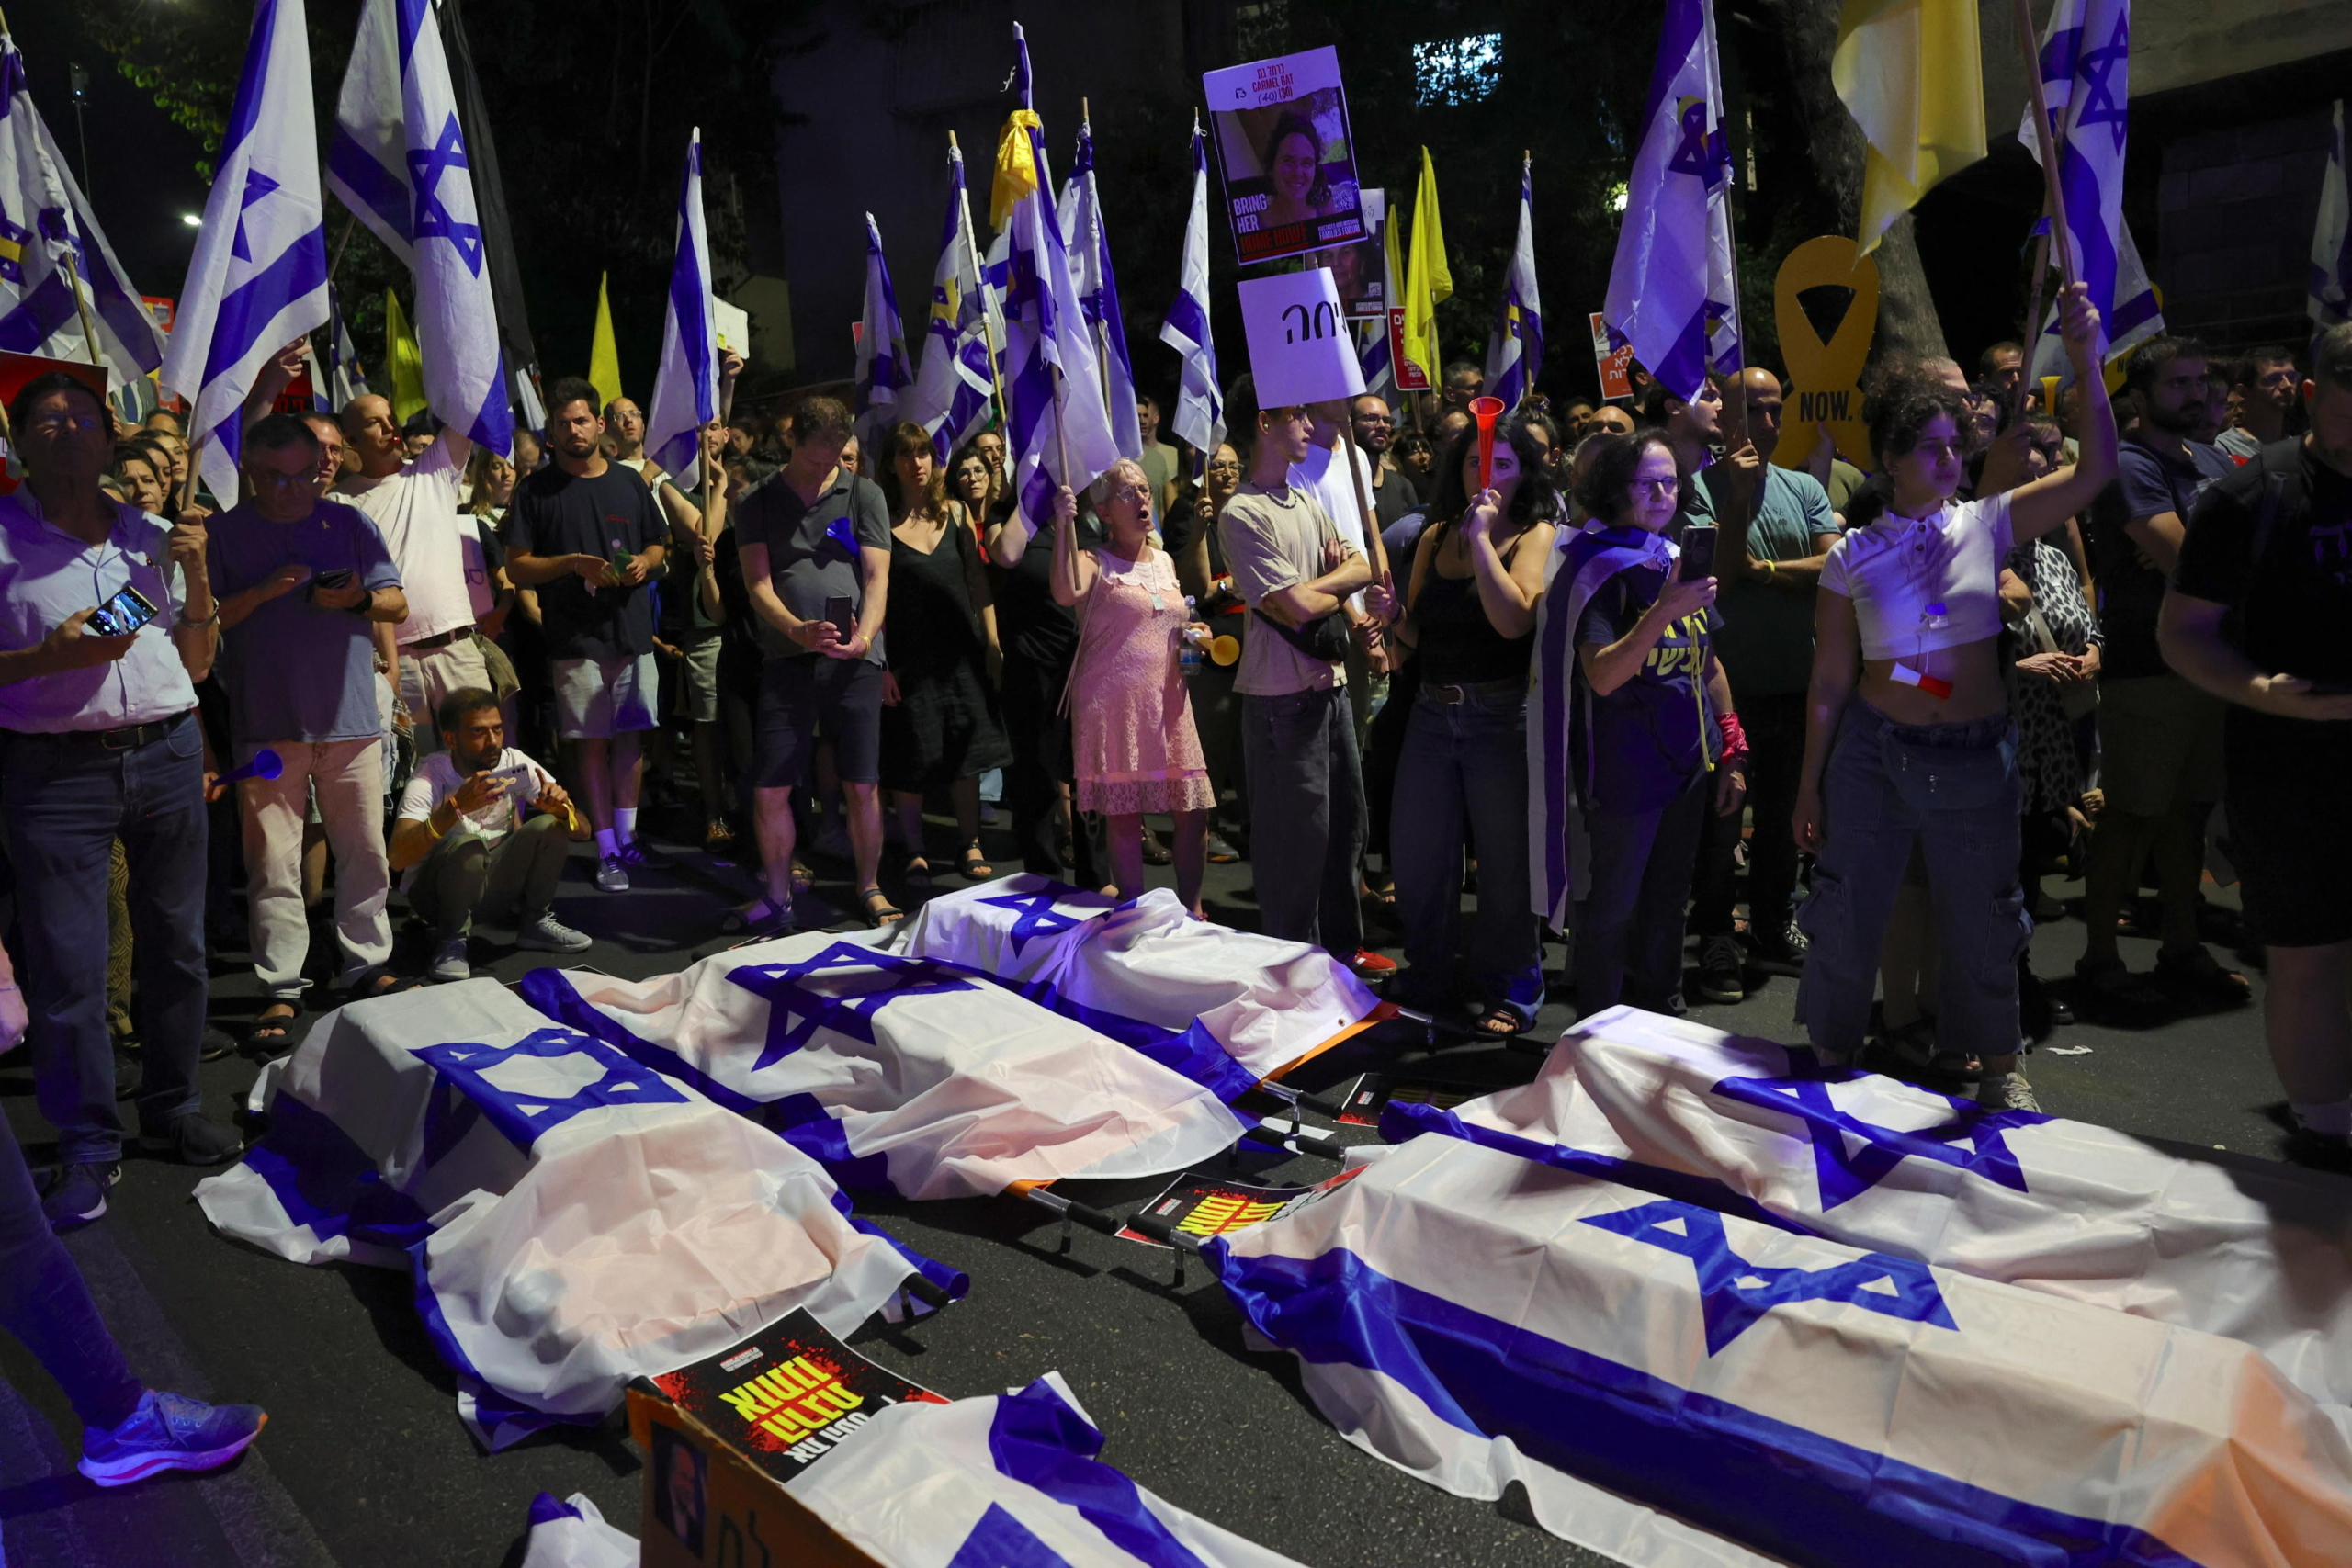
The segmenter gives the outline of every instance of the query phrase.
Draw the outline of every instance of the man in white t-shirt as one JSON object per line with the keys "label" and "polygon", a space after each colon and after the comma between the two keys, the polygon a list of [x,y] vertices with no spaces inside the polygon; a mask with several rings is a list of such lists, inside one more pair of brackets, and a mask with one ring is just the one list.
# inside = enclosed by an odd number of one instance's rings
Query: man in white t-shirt
{"label": "man in white t-shirt", "polygon": [[463,477],[473,447],[469,437],[449,426],[417,462],[403,467],[402,436],[388,400],[370,394],[354,400],[342,412],[343,429],[358,468],[339,481],[334,494],[367,513],[383,535],[407,596],[409,616],[396,627],[395,712],[409,718],[418,753],[429,753],[440,745],[431,718],[450,693],[490,684],[484,660],[474,636],[475,614],[466,578],[464,545],[472,519],[461,516]]}
{"label": "man in white t-shirt", "polygon": [[[435,927],[437,946],[429,975],[438,982],[469,978],[469,939],[476,916],[495,919],[514,908],[518,949],[568,953],[587,950],[594,939],[556,920],[549,911],[573,838],[583,830],[570,798],[548,770],[523,752],[506,747],[502,716],[493,693],[480,687],[452,693],[435,716],[445,750],[424,760],[408,783],[395,824],[390,854],[391,867],[408,873],[407,892],[413,911]],[[537,809],[526,818],[525,805]]]}

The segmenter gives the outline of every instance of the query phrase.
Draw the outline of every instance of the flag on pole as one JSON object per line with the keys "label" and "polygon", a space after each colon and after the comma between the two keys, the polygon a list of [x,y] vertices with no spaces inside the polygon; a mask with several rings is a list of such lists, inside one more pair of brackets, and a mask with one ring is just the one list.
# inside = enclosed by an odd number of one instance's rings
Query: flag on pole
{"label": "flag on pole", "polygon": [[2347,146],[2344,101],[2335,102],[2329,159],[2324,176],[2312,251],[2308,309],[2316,328],[2322,330],[2352,318],[2352,186],[2347,186]]}
{"label": "flag on pole", "polygon": [[1730,164],[1723,116],[1723,98],[1711,0],[1668,0],[1606,298],[1604,313],[1612,345],[1632,344],[1636,356],[1676,397],[1695,398],[1710,371],[1730,371],[1740,365],[1740,333],[1727,202]]}
{"label": "flag on pole", "polygon": [[2037,130],[2030,99],[2020,126],[2019,138],[2039,155],[2043,140],[2056,146],[2067,231],[2053,237],[2063,248],[2062,270],[2086,284],[2089,302],[2101,313],[2098,351],[2103,363],[2120,331],[2122,254],[2128,244],[2122,212],[2128,107],[2129,0],[2057,0],[2040,48],[2039,66],[2050,123]]}
{"label": "flag on pole", "polygon": [[537,429],[544,425],[544,412],[533,378],[539,366],[529,323],[503,179],[486,106],[458,3],[443,3],[436,6],[444,47],[457,96],[459,118],[472,166],[476,216],[487,258],[502,346],[514,406],[523,417],[525,428]]}
{"label": "flag on pole", "polygon": [[[7,34],[0,31],[0,350],[68,360],[103,362],[117,388],[140,381],[163,362],[163,341],[152,317],[117,261],[28,90],[23,58]],[[84,333],[83,310],[97,340],[94,351]],[[81,298],[77,306],[74,281],[78,272]]]}
{"label": "flag on pole", "polygon": [[1402,412],[1402,395],[1396,379],[1390,314],[1401,299],[1400,284],[1405,272],[1400,258],[1400,235],[1395,220],[1396,209],[1384,193],[1383,251],[1383,302],[1392,309],[1379,319],[1363,323],[1359,335],[1359,361],[1367,394],[1380,396]]}
{"label": "flag on pole", "polygon": [[328,361],[328,391],[334,410],[338,412],[360,396],[370,395],[372,391],[339,305],[339,298],[331,284],[329,288]]}
{"label": "flag on pole", "polygon": [[1453,285],[1444,250],[1433,164],[1426,146],[1422,148],[1419,178],[1415,198],[1404,305],[1405,314],[1401,348],[1404,356],[1421,368],[1430,385],[1439,384],[1442,369],[1434,320],[1435,306],[1452,296]]}
{"label": "flag on pole", "polygon": [[1977,0],[1845,0],[1831,68],[1834,89],[1863,132],[1867,145],[1858,247],[1864,255],[1876,248],[1887,228],[1936,184],[1986,154]]}
{"label": "flag on pole", "polygon": [[420,347],[393,290],[387,288],[385,298],[386,362],[392,388],[390,396],[396,420],[403,423],[412,416],[427,406]]}
{"label": "flag on pole", "polygon": [[661,360],[646,424],[645,450],[664,471],[677,477],[699,472],[701,427],[718,418],[719,366],[710,263],[702,197],[701,149],[697,126],[690,137],[683,177]]}
{"label": "flag on pole", "polygon": [[442,39],[428,0],[367,0],[339,98],[328,164],[329,185],[360,220],[411,267],[416,288],[416,322],[427,402],[444,424],[494,452],[511,451],[513,421],[487,249],[477,216],[471,164]]}
{"label": "flag on pole", "polygon": [[213,496],[226,502],[237,494],[243,405],[261,369],[288,344],[326,322],[328,267],[303,0],[258,0],[242,73],[215,164],[216,173],[160,374],[163,385],[192,404],[191,436],[200,446],[199,469]]}
{"label": "flag on pole", "polygon": [[1181,381],[1170,428],[1207,459],[1224,439],[1226,429],[1210,316],[1209,231],[1205,144],[1196,112],[1192,140],[1194,178],[1180,268],[1180,288],[1169,308],[1159,339],[1181,355]]}
{"label": "flag on pole", "polygon": [[1072,174],[1061,195],[1064,231],[1079,301],[1097,344],[1103,378],[1106,410],[1114,443],[1123,457],[1140,460],[1142,450],[1134,376],[1098,193],[1090,122],[1082,121]]}
{"label": "flag on pole", "polygon": [[1532,389],[1543,363],[1544,339],[1540,303],[1534,268],[1532,230],[1532,158],[1523,160],[1518,235],[1487,352],[1486,391],[1514,410]]}
{"label": "flag on pole", "polygon": [[601,407],[607,406],[624,395],[619,371],[617,351],[608,298],[608,273],[600,275],[598,300],[593,333],[588,380],[597,389]]}
{"label": "flag on pole", "polygon": [[971,219],[961,150],[951,141],[949,202],[933,285],[920,368],[908,403],[907,417],[932,434],[935,457],[944,467],[956,448],[984,429],[991,412],[996,373],[990,344],[1001,341],[1002,329],[992,290],[985,287]]}
{"label": "flag on pole", "polygon": [[[2165,331],[2159,296],[2146,271],[2126,220],[2118,229],[2116,302],[2111,317],[2101,323],[2107,341],[2104,362],[2113,365],[2141,343]],[[2057,304],[2053,299],[2047,306],[2028,373],[2031,379],[2056,375],[2063,384],[2072,384],[2072,363],[2064,346]]]}
{"label": "flag on pole", "polygon": [[866,465],[879,471],[878,436],[901,418],[901,400],[911,386],[910,357],[904,340],[902,321],[875,218],[865,213],[866,270],[862,325],[857,345],[854,401],[854,427]]}

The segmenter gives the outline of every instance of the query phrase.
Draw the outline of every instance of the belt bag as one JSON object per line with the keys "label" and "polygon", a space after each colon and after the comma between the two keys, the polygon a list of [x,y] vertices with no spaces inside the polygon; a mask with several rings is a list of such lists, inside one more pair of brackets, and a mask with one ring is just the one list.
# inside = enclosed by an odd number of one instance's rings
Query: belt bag
{"label": "belt bag", "polygon": [[1252,615],[1305,657],[1335,663],[1345,660],[1349,646],[1348,631],[1342,616],[1337,610],[1295,629],[1265,615],[1261,609],[1253,609]]}

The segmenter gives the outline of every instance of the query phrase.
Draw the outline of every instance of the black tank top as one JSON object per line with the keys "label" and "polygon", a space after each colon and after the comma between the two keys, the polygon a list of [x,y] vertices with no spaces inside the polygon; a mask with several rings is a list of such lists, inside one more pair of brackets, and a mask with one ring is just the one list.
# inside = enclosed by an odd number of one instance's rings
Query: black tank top
{"label": "black tank top", "polygon": [[[1423,684],[1464,685],[1525,678],[1532,649],[1532,633],[1508,640],[1496,631],[1478,596],[1475,575],[1456,579],[1442,575],[1434,560],[1412,611],[1419,636],[1418,645]],[[1423,540],[1430,548],[1442,550],[1451,531],[1447,529]],[[1506,567],[1525,536],[1521,533],[1502,554]]]}

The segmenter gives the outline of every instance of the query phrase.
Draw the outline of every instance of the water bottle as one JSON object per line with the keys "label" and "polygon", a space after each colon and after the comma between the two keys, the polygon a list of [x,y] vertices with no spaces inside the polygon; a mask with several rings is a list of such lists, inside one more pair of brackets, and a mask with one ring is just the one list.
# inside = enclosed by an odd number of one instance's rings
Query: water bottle
{"label": "water bottle", "polygon": [[1194,612],[1195,601],[1191,595],[1184,598],[1186,615],[1186,626],[1180,634],[1180,665],[1182,674],[1188,679],[1193,676],[1204,661],[1201,647],[1191,633],[1191,626],[1195,617]]}

